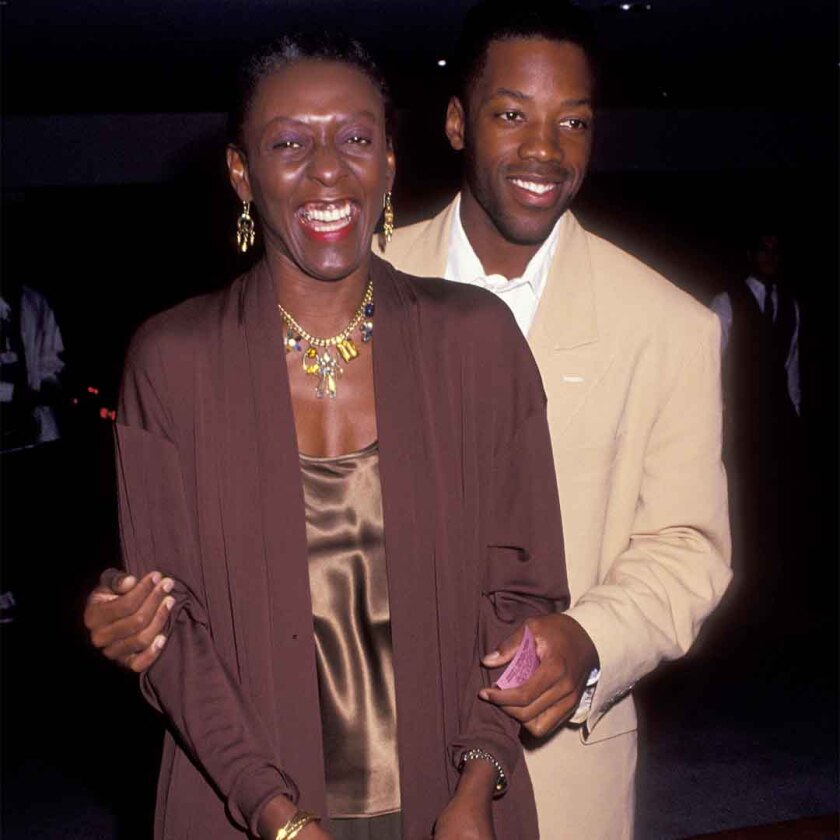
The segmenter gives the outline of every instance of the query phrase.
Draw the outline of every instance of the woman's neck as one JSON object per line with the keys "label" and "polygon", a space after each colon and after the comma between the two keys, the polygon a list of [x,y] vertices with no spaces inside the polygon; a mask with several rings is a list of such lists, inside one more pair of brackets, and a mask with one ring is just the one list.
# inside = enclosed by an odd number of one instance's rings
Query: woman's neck
{"label": "woman's neck", "polygon": [[370,272],[370,258],[366,257],[357,269],[341,279],[319,279],[307,275],[287,257],[280,255],[267,255],[266,260],[273,282],[277,301],[308,332],[318,337],[325,338],[338,334],[345,328],[357,311],[364,295]]}

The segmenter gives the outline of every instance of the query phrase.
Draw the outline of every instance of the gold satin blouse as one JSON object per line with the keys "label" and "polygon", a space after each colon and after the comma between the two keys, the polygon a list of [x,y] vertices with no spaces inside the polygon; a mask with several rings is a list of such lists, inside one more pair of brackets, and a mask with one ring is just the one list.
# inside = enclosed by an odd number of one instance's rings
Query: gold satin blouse
{"label": "gold satin blouse", "polygon": [[389,606],[378,448],[376,441],[364,450],[332,458],[300,456],[306,512],[310,588],[312,601],[325,763],[328,812],[330,817],[362,817],[395,812],[400,808],[396,731],[396,715]]}

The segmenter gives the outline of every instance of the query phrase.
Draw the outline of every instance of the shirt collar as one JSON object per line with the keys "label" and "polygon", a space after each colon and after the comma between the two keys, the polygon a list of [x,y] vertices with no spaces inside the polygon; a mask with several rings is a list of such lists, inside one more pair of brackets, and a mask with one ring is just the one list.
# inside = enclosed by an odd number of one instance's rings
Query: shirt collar
{"label": "shirt collar", "polygon": [[520,286],[529,285],[538,300],[542,295],[560,236],[562,226],[567,224],[565,212],[555,225],[549,235],[529,262],[523,275],[517,278],[506,278],[501,275],[487,275],[464,230],[460,217],[461,196],[459,192],[453,212],[446,277],[449,279],[476,285],[495,291],[510,291]]}
{"label": "shirt collar", "polygon": [[754,296],[758,295],[763,297],[768,291],[774,296],[777,292],[777,282],[771,279],[762,279],[754,275],[749,275],[746,279],[746,284],[754,294]]}

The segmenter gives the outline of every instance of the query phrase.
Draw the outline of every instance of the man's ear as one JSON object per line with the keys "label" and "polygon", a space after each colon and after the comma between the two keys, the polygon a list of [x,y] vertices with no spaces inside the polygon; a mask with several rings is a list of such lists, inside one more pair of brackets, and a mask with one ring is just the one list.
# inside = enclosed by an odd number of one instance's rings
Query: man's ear
{"label": "man's ear", "polygon": [[446,114],[445,130],[451,146],[454,150],[459,151],[463,150],[465,145],[465,128],[466,118],[464,108],[460,100],[457,96],[452,96],[449,101]]}
{"label": "man's ear", "polygon": [[227,146],[226,154],[227,166],[231,185],[241,201],[253,201],[252,192],[250,186],[247,162],[244,152],[237,146],[231,144]]}

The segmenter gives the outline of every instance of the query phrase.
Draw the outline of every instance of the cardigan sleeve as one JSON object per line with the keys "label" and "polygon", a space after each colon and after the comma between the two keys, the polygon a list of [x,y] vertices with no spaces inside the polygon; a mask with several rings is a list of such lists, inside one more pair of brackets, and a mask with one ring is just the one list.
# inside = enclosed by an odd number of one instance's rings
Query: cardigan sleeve
{"label": "cardigan sleeve", "polygon": [[124,374],[116,433],[118,489],[121,545],[125,567],[138,577],[156,568],[175,579],[175,603],[168,620],[166,646],[157,661],[141,676],[141,690],[152,706],[164,714],[176,737],[225,802],[229,814],[236,823],[254,833],[262,806],[279,793],[295,801],[298,793],[293,780],[285,774],[273,752],[259,717],[218,655],[201,598],[200,560],[191,527],[178,448],[173,441],[173,420],[168,405],[165,369],[153,344],[135,341]]}
{"label": "cardigan sleeve", "polygon": [[521,755],[519,739],[520,724],[499,708],[477,698],[477,692],[497,679],[503,669],[486,670],[478,663],[482,656],[494,650],[528,617],[565,609],[569,604],[559,504],[544,403],[520,424],[511,441],[494,455],[488,539],[478,623],[478,649],[465,696],[464,726],[451,746],[452,761],[457,765],[463,752],[474,747],[485,749],[500,761],[508,774],[514,771]]}

